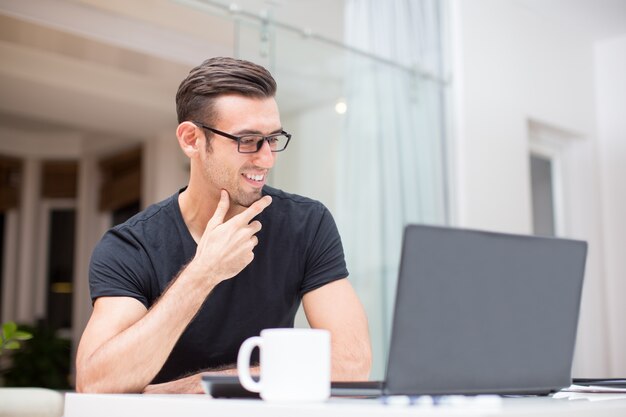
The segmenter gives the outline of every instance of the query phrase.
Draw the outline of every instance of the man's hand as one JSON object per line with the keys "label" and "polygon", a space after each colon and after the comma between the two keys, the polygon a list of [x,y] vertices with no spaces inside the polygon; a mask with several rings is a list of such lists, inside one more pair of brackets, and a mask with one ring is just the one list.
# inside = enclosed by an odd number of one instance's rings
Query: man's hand
{"label": "man's hand", "polygon": [[270,196],[265,196],[254,203],[244,211],[225,222],[224,219],[229,209],[229,196],[227,191],[222,190],[220,200],[214,214],[208,223],[198,245],[195,257],[192,262],[195,268],[199,268],[204,273],[214,277],[214,285],[222,281],[233,277],[246,267],[254,258],[253,248],[259,243],[256,235],[261,229],[261,222],[251,220],[263,211],[272,201]]}

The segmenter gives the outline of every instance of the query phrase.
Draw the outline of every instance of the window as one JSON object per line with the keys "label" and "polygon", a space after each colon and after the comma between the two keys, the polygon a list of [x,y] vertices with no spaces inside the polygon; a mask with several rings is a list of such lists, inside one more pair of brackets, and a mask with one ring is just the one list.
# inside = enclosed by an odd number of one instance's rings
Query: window
{"label": "window", "polygon": [[[5,224],[5,216],[4,212],[0,212],[0,301],[3,300],[3,293],[4,281],[3,277],[4,265],[4,246]],[[2,313],[0,310],[0,316]]]}
{"label": "window", "polygon": [[72,287],[74,274],[75,224],[76,210],[72,208],[50,208],[49,213],[48,257],[46,266],[47,298],[46,318],[50,328],[68,330],[72,328]]}
{"label": "window", "polygon": [[113,219],[113,225],[121,224],[140,211],[140,204],[139,200],[131,203],[113,211],[112,215]]}

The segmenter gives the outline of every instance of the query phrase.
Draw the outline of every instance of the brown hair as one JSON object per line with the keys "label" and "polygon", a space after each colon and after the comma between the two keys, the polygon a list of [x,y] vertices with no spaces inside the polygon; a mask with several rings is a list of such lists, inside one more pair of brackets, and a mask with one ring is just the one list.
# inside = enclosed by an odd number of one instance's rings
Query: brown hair
{"label": "brown hair", "polygon": [[263,67],[248,61],[225,57],[214,57],[207,60],[191,70],[188,76],[181,82],[176,95],[176,108],[179,123],[189,120],[197,120],[209,124],[213,123],[215,115],[214,102],[217,97],[228,94],[236,94],[254,98],[267,98],[274,97],[276,92],[276,83],[271,74]]}

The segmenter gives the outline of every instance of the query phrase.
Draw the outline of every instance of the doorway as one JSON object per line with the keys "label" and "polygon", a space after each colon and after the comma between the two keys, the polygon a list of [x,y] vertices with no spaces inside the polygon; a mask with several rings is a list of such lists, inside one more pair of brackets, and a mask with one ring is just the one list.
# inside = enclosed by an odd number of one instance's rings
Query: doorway
{"label": "doorway", "polygon": [[541,236],[548,236],[553,237],[557,235],[555,221],[554,187],[553,164],[551,158],[542,155],[531,153],[530,158],[531,189],[533,234]]}

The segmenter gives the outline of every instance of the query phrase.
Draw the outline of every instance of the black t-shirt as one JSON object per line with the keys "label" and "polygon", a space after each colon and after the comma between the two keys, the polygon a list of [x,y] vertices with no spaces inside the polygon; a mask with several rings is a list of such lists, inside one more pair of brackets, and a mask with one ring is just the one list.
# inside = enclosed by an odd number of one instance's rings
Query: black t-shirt
{"label": "black t-shirt", "polygon": [[[235,277],[218,284],[210,294],[197,315],[185,330],[153,383],[170,381],[194,372],[235,363],[239,347],[246,338],[259,334],[263,328],[293,327],[295,314],[305,293],[348,275],[340,238],[331,213],[319,202],[265,186],[262,194],[272,196],[272,204],[255,218],[263,224],[258,236],[254,260]],[[177,194],[150,207],[107,232],[94,250],[91,260],[89,278],[92,301],[104,296],[122,296],[133,297],[149,308],[154,304],[170,282],[194,256],[197,246],[183,220]]]}

